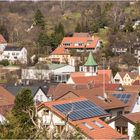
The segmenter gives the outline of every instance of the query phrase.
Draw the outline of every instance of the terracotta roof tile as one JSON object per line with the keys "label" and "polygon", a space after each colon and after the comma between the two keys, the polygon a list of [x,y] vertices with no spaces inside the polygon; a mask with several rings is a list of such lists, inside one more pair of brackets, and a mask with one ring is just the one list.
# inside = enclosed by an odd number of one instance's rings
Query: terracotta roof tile
{"label": "terracotta roof tile", "polygon": [[[123,102],[120,101],[115,97],[111,95],[109,96],[109,100],[111,100],[111,102],[106,102],[97,97],[99,96],[103,97],[103,87],[102,89],[100,85],[99,88],[97,84],[97,88],[95,84],[95,87],[91,85],[83,84],[76,84],[78,85],[70,84],[58,84],[54,89],[54,87],[48,92],[48,96],[49,96],[53,95],[53,98],[56,100],[57,99],[61,100],[62,97],[70,92],[74,92],[72,93],[75,94],[75,97],[84,97],[95,103],[105,109],[118,108],[126,106]],[[72,99],[74,97],[68,97]],[[92,89],[89,89],[90,88]]]}
{"label": "terracotta roof tile", "polygon": [[124,115],[122,116],[124,116],[130,120],[135,123],[140,122],[140,112],[134,112],[136,113],[131,113]]}
{"label": "terracotta roof tile", "polygon": [[66,51],[64,47],[60,46],[59,46],[50,54],[53,55],[62,55],[66,54],[65,55],[70,53]]}
{"label": "terracotta roof tile", "polygon": [[[113,139],[128,138],[128,136],[124,136],[120,134],[112,128],[107,124],[100,119],[99,118],[101,117],[91,117],[93,118],[89,118],[80,120],[73,121],[69,119],[68,118],[68,123],[76,128],[79,128],[83,134],[87,137],[91,139]],[[88,99],[82,98],[75,98],[77,99],[69,100],[57,101],[42,103],[40,106],[40,107],[45,106],[49,108],[50,110],[61,118],[64,119],[66,119],[66,117],[60,113],[54,108],[53,109],[53,105],[62,104],[70,102],[70,103],[73,102],[86,100]],[[101,128],[93,123],[93,121],[95,121],[99,123],[104,127]],[[90,129],[83,125],[83,123],[86,123],[92,127],[94,129]]]}
{"label": "terracotta roof tile", "polygon": [[138,93],[124,90],[125,91],[115,91],[111,92],[113,91],[108,91],[109,96],[111,94],[115,94],[113,93],[118,94],[130,94],[131,95],[129,100],[128,101],[125,105],[126,105],[125,109],[125,113],[126,111],[127,113],[131,112],[136,102],[138,97]]}
{"label": "terracotta roof tile", "polygon": [[7,43],[7,42],[1,34],[0,35],[0,44]]}
{"label": "terracotta roof tile", "polygon": [[15,98],[11,93],[1,86],[0,87],[0,113],[2,113],[3,115],[4,110],[9,108],[10,107],[14,105],[14,100]]}
{"label": "terracotta roof tile", "polygon": [[[104,83],[103,80],[103,75],[101,74],[99,74],[95,76],[85,76],[81,77],[83,76],[76,77],[72,77],[72,81],[73,80],[75,84],[81,84],[85,83],[85,84],[89,82],[93,82],[95,84],[100,84]],[[107,74],[105,74],[105,83],[110,83],[111,82]]]}
{"label": "terracotta roof tile", "polygon": [[[87,119],[76,122],[75,121],[75,125],[81,129],[88,137],[89,135],[89,138],[94,139],[115,139],[128,138],[128,136],[124,136],[122,135],[112,128],[107,124],[97,117],[95,118]],[[82,124],[85,123],[91,126],[93,129],[91,130]],[[92,122],[96,122],[95,121],[104,127],[101,128],[99,127]]]}

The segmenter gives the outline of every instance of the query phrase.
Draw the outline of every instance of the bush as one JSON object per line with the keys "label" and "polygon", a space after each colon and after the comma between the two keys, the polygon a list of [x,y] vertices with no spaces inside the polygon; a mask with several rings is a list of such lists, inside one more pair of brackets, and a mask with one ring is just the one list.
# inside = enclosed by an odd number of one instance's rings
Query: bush
{"label": "bush", "polygon": [[10,64],[8,60],[5,59],[5,60],[0,61],[0,65],[7,66]]}

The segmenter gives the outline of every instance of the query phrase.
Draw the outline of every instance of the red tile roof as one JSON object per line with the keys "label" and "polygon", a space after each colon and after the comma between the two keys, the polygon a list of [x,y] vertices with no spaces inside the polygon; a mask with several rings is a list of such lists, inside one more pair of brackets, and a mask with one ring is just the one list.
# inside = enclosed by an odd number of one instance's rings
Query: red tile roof
{"label": "red tile roof", "polygon": [[134,85],[140,85],[140,80],[136,80],[131,84]]}
{"label": "red tile roof", "polygon": [[11,93],[1,86],[0,87],[0,114],[4,114],[5,111],[10,108],[14,105],[14,100],[15,98]]}
{"label": "red tile roof", "polygon": [[107,74],[109,78],[112,78],[112,70],[108,69],[104,70],[98,70],[98,72],[96,73],[100,74],[104,75],[102,74]]}
{"label": "red tile roof", "polygon": [[100,106],[105,109],[120,108],[127,106],[122,102],[120,101],[115,97],[111,95],[107,98],[112,102],[105,102],[105,101],[98,98],[98,96],[102,96],[103,98],[103,87],[102,89],[99,85],[99,87],[95,85],[95,87],[91,85],[92,86],[85,84],[76,85],[72,84],[58,84],[55,88],[53,87],[49,89],[48,96],[54,95],[53,96],[53,98],[56,100],[61,100],[62,97],[62,100],[64,96],[69,94],[71,92],[76,96],[71,96],[71,95],[67,98],[72,99],[74,98],[72,97],[84,97],[88,99],[92,102]]}
{"label": "red tile roof", "polygon": [[[100,121],[99,117],[91,117],[93,118],[89,118],[80,120],[73,121],[69,119],[68,118],[68,123],[76,128],[79,128],[83,134],[87,137],[91,139],[114,139],[127,138],[127,136],[124,136],[120,134],[112,128],[107,124],[101,120]],[[70,103],[73,102],[86,100],[88,99],[82,98],[77,98],[75,99],[69,100],[55,101],[42,103],[40,106],[41,107],[45,106],[46,107],[61,118],[64,119],[66,119],[66,117],[60,113],[54,108],[53,109],[53,105],[62,104],[70,102]],[[95,121],[101,124],[103,127],[101,128],[97,126],[92,122]],[[92,130],[83,125],[83,123],[87,123],[89,125],[93,128]]]}
{"label": "red tile roof", "polygon": [[[128,138],[128,136],[124,136],[122,135],[112,128],[107,124],[100,119],[98,118],[90,118],[92,119],[87,119],[76,122],[75,123],[76,126],[80,128],[80,130],[86,134],[89,138],[94,139],[115,139]],[[90,130],[90,129],[83,125],[83,123],[85,123],[91,126],[93,129]],[[92,122],[96,122],[95,121],[104,127],[101,128],[99,127]]]}
{"label": "red tile roof", "polygon": [[[61,47],[62,46],[65,48],[71,48],[69,49],[74,48],[93,48],[93,50],[96,46],[99,40],[99,38],[95,37],[94,36],[94,40],[92,37],[64,37],[61,43]],[[74,44],[76,43],[79,42],[83,43],[83,45],[79,46],[75,46]],[[68,42],[72,44],[70,46],[66,46],[62,44],[64,43],[68,43]],[[87,43],[90,42],[90,43],[88,46]]]}
{"label": "red tile roof", "polygon": [[[75,77],[71,77],[75,84],[84,84],[92,82],[95,84],[100,84],[104,83],[103,79],[103,75],[99,74],[95,76],[83,76]],[[107,74],[105,74],[105,83],[110,84],[108,83],[112,83],[111,82]]]}
{"label": "red tile roof", "polygon": [[135,123],[139,122],[140,124],[140,112],[134,112],[136,113],[131,113],[124,115],[122,116],[124,116],[130,120]]}
{"label": "red tile roof", "polygon": [[64,47],[60,46],[59,46],[50,54],[53,55],[68,55],[69,53],[70,52],[66,51]]}
{"label": "red tile roof", "polygon": [[7,42],[1,34],[0,35],[0,44],[7,43]]}
{"label": "red tile roof", "polygon": [[[65,49],[74,49],[72,48],[77,49],[75,48],[80,49],[78,48],[84,49],[86,47],[88,49],[95,49],[99,41],[99,38],[95,37],[83,37],[85,36],[81,37],[77,36],[75,38],[75,36],[73,37],[64,37],[60,45],[61,46],[59,46],[50,54],[55,55],[60,55],[69,54],[69,52]],[[80,46],[75,46],[74,44],[78,42],[82,42],[83,44]],[[65,43],[69,43],[72,45],[68,46],[62,45]],[[89,45],[86,44],[89,43]]]}
{"label": "red tile roof", "polygon": [[131,96],[128,101],[125,105],[126,105],[125,109],[125,112],[129,113],[130,112],[131,112],[136,102],[138,97],[138,93],[136,92],[129,91],[123,90],[125,91],[115,91],[111,92],[113,91],[108,91],[108,94],[111,95],[115,93],[116,94],[130,94]]}

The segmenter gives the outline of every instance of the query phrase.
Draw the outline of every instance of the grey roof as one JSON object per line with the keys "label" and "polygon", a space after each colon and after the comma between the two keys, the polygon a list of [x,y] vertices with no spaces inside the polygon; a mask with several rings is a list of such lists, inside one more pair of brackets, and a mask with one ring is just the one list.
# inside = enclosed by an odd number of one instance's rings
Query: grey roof
{"label": "grey roof", "polygon": [[15,96],[24,88],[27,88],[31,90],[32,92],[33,97],[34,96],[38,90],[39,88],[39,86],[18,86],[10,85],[6,85],[5,88]]}
{"label": "grey roof", "polygon": [[6,51],[21,51],[23,47],[10,46],[8,46],[3,50]]}
{"label": "grey roof", "polygon": [[41,81],[39,82],[33,83],[30,85],[18,85],[16,86],[12,84],[13,85],[10,85],[6,84],[8,85],[3,85],[3,87],[13,94],[15,97],[19,91],[20,92],[23,88],[27,88],[31,90],[32,91],[32,95],[35,96],[36,92],[40,89],[43,91],[46,96],[47,96],[48,91],[51,85],[56,85],[59,83],[48,83]]}

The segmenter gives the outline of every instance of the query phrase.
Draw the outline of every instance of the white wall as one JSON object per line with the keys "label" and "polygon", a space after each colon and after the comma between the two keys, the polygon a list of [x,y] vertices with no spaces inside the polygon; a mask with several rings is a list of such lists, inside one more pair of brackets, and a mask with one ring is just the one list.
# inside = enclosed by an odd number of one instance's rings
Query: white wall
{"label": "white wall", "polygon": [[35,102],[36,100],[42,102],[46,102],[50,101],[50,98],[47,97],[41,89],[39,89],[34,97]]}
{"label": "white wall", "polygon": [[0,52],[3,52],[5,48],[7,45],[7,43],[2,43],[4,44],[0,44]]}
{"label": "white wall", "polygon": [[115,121],[114,121],[110,123],[109,122],[109,126],[113,128],[114,130],[115,128]]}
{"label": "white wall", "polygon": [[[123,81],[118,72],[114,77],[114,83],[119,83],[123,85]],[[119,79],[120,81],[119,82],[115,82],[115,79]]]}
{"label": "white wall", "polygon": [[132,139],[135,126],[128,122],[128,135],[130,140]]}
{"label": "white wall", "polygon": [[140,96],[138,96],[138,100],[135,104],[131,112],[133,113],[136,112],[140,112]]}
{"label": "white wall", "polygon": [[39,117],[43,118],[42,119],[43,124],[45,125],[45,124],[50,126],[51,128],[55,127],[52,125],[65,125],[65,122],[61,120],[63,119],[60,118],[50,111],[49,112],[47,115],[44,115],[44,110],[48,108],[44,108],[39,111],[38,112]]}
{"label": "white wall", "polygon": [[54,75],[65,73],[68,73],[75,72],[75,67],[73,66],[67,65],[65,66],[51,71],[55,74]]}
{"label": "white wall", "polygon": [[2,52],[2,59],[6,59],[10,61],[12,63],[16,62],[17,60],[21,62],[19,63],[24,63],[22,64],[27,63],[27,50],[25,48],[21,48],[23,49],[19,51],[6,51],[4,50],[3,54]]}
{"label": "white wall", "polygon": [[52,72],[50,70],[40,69],[30,68],[26,68],[28,69],[22,69],[21,75],[22,79],[30,79],[39,80],[37,79],[44,80],[49,80],[49,74]]}

